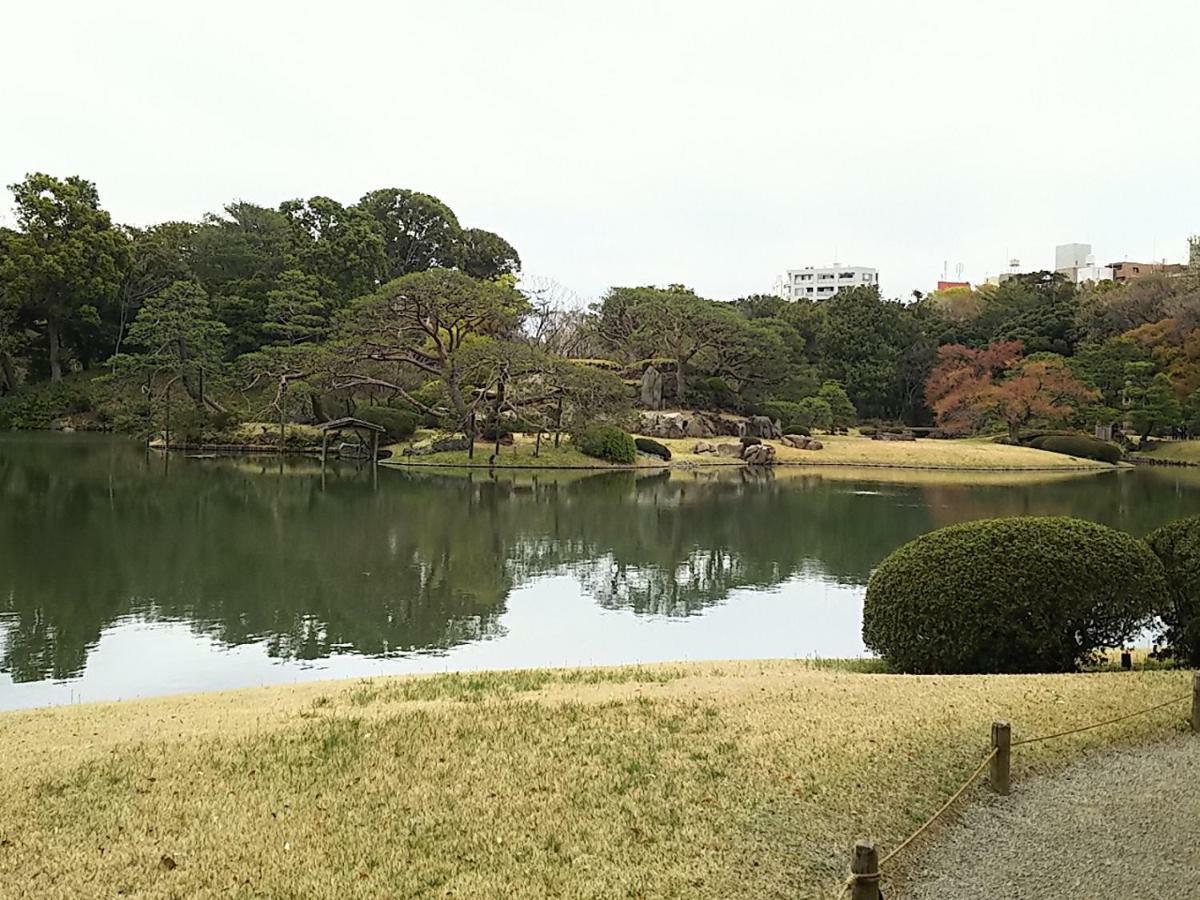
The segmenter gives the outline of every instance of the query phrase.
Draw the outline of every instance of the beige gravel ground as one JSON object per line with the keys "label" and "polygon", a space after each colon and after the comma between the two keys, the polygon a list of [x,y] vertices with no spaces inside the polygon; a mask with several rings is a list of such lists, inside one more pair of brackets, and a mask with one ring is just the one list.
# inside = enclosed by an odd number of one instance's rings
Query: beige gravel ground
{"label": "beige gravel ground", "polygon": [[1096,752],[1055,775],[1030,777],[1014,786],[1011,795],[972,806],[939,837],[914,868],[903,900],[946,900],[964,898],[1000,900],[1039,900],[1043,898],[1086,898],[1090,900],[1126,900],[1130,898],[1200,898],[1200,736],[1184,734],[1164,742],[1135,748]]}

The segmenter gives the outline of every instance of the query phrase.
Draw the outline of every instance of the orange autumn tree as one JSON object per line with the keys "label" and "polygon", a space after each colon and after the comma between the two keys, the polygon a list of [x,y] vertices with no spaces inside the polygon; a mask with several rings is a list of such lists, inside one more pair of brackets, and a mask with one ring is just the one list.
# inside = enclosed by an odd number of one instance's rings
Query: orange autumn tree
{"label": "orange autumn tree", "polygon": [[1021,428],[1036,420],[1058,425],[1067,422],[1075,411],[1075,404],[1096,400],[1100,394],[1075,379],[1062,357],[1045,355],[1026,359],[1022,357],[1023,344],[1019,341],[1006,341],[975,349],[961,345],[946,345],[939,348],[937,363],[926,382],[926,398],[940,427],[951,433],[967,433],[990,421],[999,420],[1006,425],[1010,441],[1017,442]]}

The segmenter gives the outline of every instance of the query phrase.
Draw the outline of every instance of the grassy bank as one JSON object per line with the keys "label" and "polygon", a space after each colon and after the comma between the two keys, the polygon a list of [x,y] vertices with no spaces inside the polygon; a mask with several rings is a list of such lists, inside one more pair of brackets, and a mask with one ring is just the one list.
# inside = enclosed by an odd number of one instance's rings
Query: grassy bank
{"label": "grassy bank", "polygon": [[[992,718],[1012,719],[1015,739],[1131,711],[1186,691],[1190,677],[1173,671],[1082,675],[920,678],[856,673],[830,665],[778,662],[460,675],[308,685],[0,715],[0,739],[8,752],[0,776],[0,881],[14,896],[529,897],[807,897],[838,884],[852,839],[868,834],[891,847],[934,809],[981,757]],[[1180,727],[1186,704],[1168,710],[1014,753],[1014,775],[1062,763],[1090,745],[1155,737]]]}
{"label": "grassy bank", "polygon": [[1137,459],[1144,459],[1152,461],[1165,461],[1200,466],[1200,440],[1182,440],[1178,441],[1160,441],[1151,452],[1130,454]]}
{"label": "grassy bank", "polygon": [[[913,442],[874,441],[860,436],[819,435],[825,449],[816,452],[794,449],[776,441],[769,441],[776,449],[779,463],[813,465],[992,471],[1110,470],[1112,465],[1035,449],[998,443],[988,440],[921,440]],[[583,455],[565,438],[558,449],[544,439],[539,457],[533,456],[534,440],[527,435],[517,435],[514,445],[501,448],[497,465],[544,468],[612,468],[611,464]],[[492,444],[477,443],[474,460],[468,459],[466,451],[454,451],[408,457],[402,455],[406,445],[392,446],[393,456],[388,462],[395,465],[452,466],[472,465],[486,467],[493,448]],[[697,439],[662,439],[673,453],[672,464],[679,466],[741,466],[741,461],[734,458],[693,454]],[[638,467],[657,467],[663,464],[652,458],[639,456]],[[736,438],[713,438],[711,443],[736,442]]]}

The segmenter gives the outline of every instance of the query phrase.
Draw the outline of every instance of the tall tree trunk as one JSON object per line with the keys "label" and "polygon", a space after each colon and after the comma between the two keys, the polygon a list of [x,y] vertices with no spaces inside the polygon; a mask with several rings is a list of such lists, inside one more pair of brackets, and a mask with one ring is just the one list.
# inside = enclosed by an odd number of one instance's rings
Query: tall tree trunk
{"label": "tall tree trunk", "polygon": [[1019,423],[1008,422],[1008,434],[1010,443],[1015,445],[1019,443],[1019,433],[1020,427]]}
{"label": "tall tree trunk", "polygon": [[0,352],[0,394],[14,392],[17,386],[15,370],[10,356],[5,352]]}
{"label": "tall tree trunk", "polygon": [[52,383],[59,383],[62,379],[60,336],[58,323],[50,317],[47,321],[47,331],[49,346],[49,361]]}
{"label": "tall tree trunk", "polygon": [[686,371],[687,359],[682,356],[677,356],[676,361],[675,381],[676,383],[676,404],[680,407],[684,406],[686,391]]}

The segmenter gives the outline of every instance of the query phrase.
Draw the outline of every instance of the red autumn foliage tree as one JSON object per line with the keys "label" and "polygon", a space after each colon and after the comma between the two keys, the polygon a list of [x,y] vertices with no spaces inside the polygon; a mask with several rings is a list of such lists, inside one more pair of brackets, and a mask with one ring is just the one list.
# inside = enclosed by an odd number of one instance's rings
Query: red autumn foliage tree
{"label": "red autumn foliage tree", "polygon": [[939,349],[937,363],[926,382],[926,398],[941,428],[954,433],[963,433],[977,428],[988,420],[1001,420],[1007,427],[1010,441],[1016,442],[1021,428],[1036,419],[1059,425],[1066,422],[1074,412],[1074,403],[1096,400],[1098,393],[1076,380],[1063,359],[1057,357],[1025,359],[1021,356],[1023,345],[1018,340],[996,343],[979,350],[960,345],[946,345]]}

